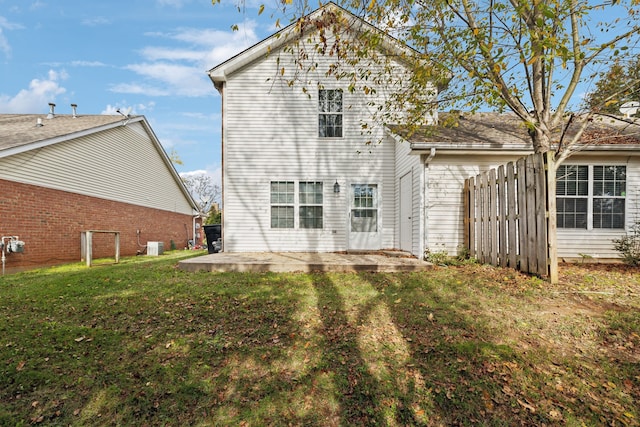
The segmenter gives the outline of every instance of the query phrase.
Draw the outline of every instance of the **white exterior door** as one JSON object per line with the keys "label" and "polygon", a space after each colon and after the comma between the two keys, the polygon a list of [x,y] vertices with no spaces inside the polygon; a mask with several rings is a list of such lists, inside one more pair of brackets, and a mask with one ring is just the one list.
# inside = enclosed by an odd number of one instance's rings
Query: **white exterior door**
{"label": "white exterior door", "polygon": [[400,241],[400,249],[404,251],[411,252],[412,250],[413,225],[412,216],[412,174],[409,172],[400,178],[400,201],[399,205],[400,227],[399,237]]}
{"label": "white exterior door", "polygon": [[350,198],[349,221],[349,249],[362,250],[371,250],[380,249],[381,234],[380,230],[381,226],[379,215],[379,186],[375,183],[363,183],[361,184],[351,184],[349,196]]}

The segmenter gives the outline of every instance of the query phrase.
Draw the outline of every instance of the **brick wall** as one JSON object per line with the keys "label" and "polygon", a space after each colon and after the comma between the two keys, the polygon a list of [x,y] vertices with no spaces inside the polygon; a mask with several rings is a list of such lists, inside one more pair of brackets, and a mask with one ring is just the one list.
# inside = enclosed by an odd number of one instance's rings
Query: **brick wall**
{"label": "brick wall", "polygon": [[[81,261],[81,232],[87,230],[111,230],[120,232],[120,256],[130,256],[145,250],[144,246],[147,241],[162,241],[166,250],[170,250],[172,241],[178,249],[186,247],[188,239],[192,239],[193,227],[192,216],[96,198],[42,187],[0,180],[0,236],[17,236],[26,243],[24,253],[6,255],[6,272],[63,263]],[[112,234],[95,233],[93,237],[93,258],[113,257],[115,253],[114,238]],[[140,230],[139,238],[136,231]]]}

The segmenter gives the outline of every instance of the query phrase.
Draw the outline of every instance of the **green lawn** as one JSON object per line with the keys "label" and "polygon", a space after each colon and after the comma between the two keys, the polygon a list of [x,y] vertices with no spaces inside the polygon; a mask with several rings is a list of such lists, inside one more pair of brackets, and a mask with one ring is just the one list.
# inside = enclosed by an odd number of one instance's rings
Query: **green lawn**
{"label": "green lawn", "polygon": [[156,258],[127,258],[120,264],[88,268],[80,264],[3,276],[0,283],[0,425],[229,425],[233,426],[294,425],[558,425],[640,425],[640,276],[637,270],[618,267],[563,266],[560,270],[561,284],[554,286],[509,270],[483,266],[439,267],[425,273],[299,274],[187,273],[176,269],[177,261],[194,253],[175,251]]}

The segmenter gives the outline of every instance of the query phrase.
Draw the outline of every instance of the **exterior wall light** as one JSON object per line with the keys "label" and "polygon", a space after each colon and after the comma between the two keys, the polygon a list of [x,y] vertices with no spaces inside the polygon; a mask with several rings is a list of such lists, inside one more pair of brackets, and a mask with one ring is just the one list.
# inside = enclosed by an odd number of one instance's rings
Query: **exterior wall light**
{"label": "exterior wall light", "polygon": [[333,187],[334,194],[335,193],[337,194],[340,193],[340,186],[338,182],[336,181]]}

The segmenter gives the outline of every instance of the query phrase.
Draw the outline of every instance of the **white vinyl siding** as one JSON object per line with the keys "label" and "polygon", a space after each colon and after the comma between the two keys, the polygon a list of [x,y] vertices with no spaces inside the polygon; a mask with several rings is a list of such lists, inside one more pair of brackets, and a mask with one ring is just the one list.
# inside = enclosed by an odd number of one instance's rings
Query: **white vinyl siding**
{"label": "white vinyl siding", "polygon": [[[487,170],[517,159],[516,157],[494,155],[471,156],[463,160],[462,156],[436,155],[426,170],[426,204],[425,209],[427,213],[427,249],[434,251],[445,251],[452,255],[457,253],[463,245],[463,208],[462,191],[465,179]],[[589,229],[566,229],[559,228],[557,232],[558,250],[558,258],[579,259],[584,255],[599,259],[615,259],[620,258],[613,248],[612,240],[624,235],[624,230],[599,228]],[[571,157],[571,163],[584,165],[595,164],[594,157],[601,164],[626,166],[626,227],[628,230],[632,223],[640,217],[640,161],[638,157],[624,158],[613,156],[603,160],[592,153],[586,154],[577,154]]]}
{"label": "white vinyl siding", "polygon": [[133,123],[127,126],[120,126],[100,132],[0,159],[0,178],[60,190],[142,206],[192,215],[193,210],[172,173],[140,123]]}
{"label": "white vinyl siding", "polygon": [[478,173],[492,169],[515,159],[505,156],[470,156],[466,159],[437,153],[426,169],[426,228],[427,240],[426,249],[432,252],[446,252],[450,255],[457,255],[464,247],[463,220],[464,214],[463,207],[463,194],[464,180],[470,177],[475,177]]}
{"label": "white vinyl siding", "polygon": [[[323,252],[348,249],[348,217],[349,185],[356,182],[378,183],[381,200],[379,208],[381,237],[380,248],[393,248],[395,231],[394,198],[394,142],[377,143],[382,137],[381,129],[373,129],[372,135],[362,135],[360,114],[368,109],[367,98],[343,91],[342,138],[329,140],[318,135],[318,91],[304,93],[299,85],[289,86],[283,81],[268,81],[276,67],[276,55],[272,54],[227,77],[223,92],[223,99],[225,115],[223,132],[224,170],[224,225],[225,235],[224,250],[232,252],[265,251],[300,251]],[[269,183],[280,180],[299,182],[321,182],[323,186],[322,228],[271,229],[270,216]],[[329,79],[324,83],[325,89],[341,89],[339,80]],[[342,188],[338,195],[332,191],[336,180]],[[316,77],[320,80],[326,79],[321,71]]]}

